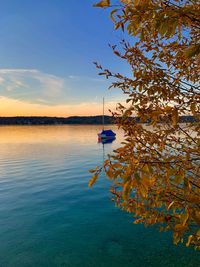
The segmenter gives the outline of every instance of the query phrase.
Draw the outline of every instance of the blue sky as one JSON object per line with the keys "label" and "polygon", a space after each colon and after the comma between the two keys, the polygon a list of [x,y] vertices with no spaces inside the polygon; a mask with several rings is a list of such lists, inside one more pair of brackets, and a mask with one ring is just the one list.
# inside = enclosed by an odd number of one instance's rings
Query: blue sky
{"label": "blue sky", "polygon": [[117,71],[126,72],[127,66],[123,64],[113,54],[107,43],[115,44],[119,42],[122,37],[121,32],[114,32],[113,25],[109,18],[109,11],[91,7],[97,1],[93,0],[56,0],[2,0],[0,11],[0,104],[0,115],[58,115],[92,115],[102,111],[100,106],[104,95],[108,104],[113,105],[121,99],[122,93],[116,89],[116,90],[107,91],[110,82],[97,75],[98,71],[92,63],[93,61],[97,61],[107,68]]}

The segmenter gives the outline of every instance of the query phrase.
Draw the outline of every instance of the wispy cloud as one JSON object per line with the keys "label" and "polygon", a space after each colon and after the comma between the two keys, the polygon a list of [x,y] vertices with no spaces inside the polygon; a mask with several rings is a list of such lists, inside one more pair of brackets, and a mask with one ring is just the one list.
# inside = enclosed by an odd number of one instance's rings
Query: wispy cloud
{"label": "wispy cloud", "polygon": [[26,101],[30,103],[45,103],[49,105],[55,105],[61,103],[65,99],[66,101],[66,93],[69,88],[67,88],[67,84],[63,78],[50,74],[45,73],[35,69],[0,69],[0,95],[15,99]]}
{"label": "wispy cloud", "polygon": [[8,97],[9,98],[23,101],[34,104],[55,105],[67,104],[72,103],[81,103],[87,100],[89,95],[90,100],[94,101],[95,95],[97,90],[101,96],[102,94],[102,88],[107,88],[104,83],[102,87],[102,82],[105,82],[105,79],[86,76],[70,75],[64,78],[37,70],[38,69],[0,69],[0,96]]}
{"label": "wispy cloud", "polygon": [[[71,75],[64,78],[34,69],[0,69],[0,114],[5,114],[20,115],[24,114],[28,115],[58,115],[62,116],[77,115],[83,115],[100,114],[102,111],[102,96],[105,96],[107,92],[107,84],[103,84],[101,83],[104,79],[92,77]],[[119,100],[115,99],[113,93],[111,97],[106,97],[106,109],[113,109]]]}
{"label": "wispy cloud", "polygon": [[98,78],[87,76],[70,75],[67,77],[72,80],[80,81],[81,80],[93,82],[104,82],[106,81],[104,77],[100,78]]}

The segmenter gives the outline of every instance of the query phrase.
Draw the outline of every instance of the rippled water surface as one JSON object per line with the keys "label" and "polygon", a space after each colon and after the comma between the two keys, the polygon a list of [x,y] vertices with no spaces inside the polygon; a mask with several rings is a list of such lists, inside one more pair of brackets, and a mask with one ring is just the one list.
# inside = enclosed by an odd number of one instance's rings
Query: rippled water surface
{"label": "rippled water surface", "polygon": [[97,143],[97,132],[101,129],[98,126],[10,126],[8,127],[0,127],[0,267],[79,267],[105,267],[109,266],[156,267],[198,267],[200,260],[199,253],[187,248],[172,245],[171,235],[167,233],[159,233],[155,228],[145,228],[141,225],[133,225],[131,216],[117,209],[110,200],[110,196],[108,191],[109,183],[103,175],[93,189],[88,189],[87,185],[89,177],[87,170],[102,163],[104,156],[118,146],[123,137],[122,133],[117,131],[117,140],[112,143],[104,145]]}

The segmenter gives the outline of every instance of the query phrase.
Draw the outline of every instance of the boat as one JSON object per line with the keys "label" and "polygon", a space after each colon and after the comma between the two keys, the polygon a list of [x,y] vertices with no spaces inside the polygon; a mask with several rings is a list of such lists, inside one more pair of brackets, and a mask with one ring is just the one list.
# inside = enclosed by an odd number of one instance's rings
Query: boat
{"label": "boat", "polygon": [[98,143],[106,144],[111,143],[117,138],[114,136],[112,137],[98,137]]}
{"label": "boat", "polygon": [[116,134],[111,130],[102,130],[102,132],[100,133],[98,133],[98,137],[102,139],[112,139],[116,137]]}
{"label": "boat", "polygon": [[116,132],[115,134],[112,130],[108,129],[110,130],[105,130],[104,127],[105,122],[104,119],[104,97],[103,99],[103,109],[102,124],[103,128],[101,132],[97,134],[99,135],[98,136],[99,140],[109,140],[107,139],[112,140],[114,140],[116,137]]}

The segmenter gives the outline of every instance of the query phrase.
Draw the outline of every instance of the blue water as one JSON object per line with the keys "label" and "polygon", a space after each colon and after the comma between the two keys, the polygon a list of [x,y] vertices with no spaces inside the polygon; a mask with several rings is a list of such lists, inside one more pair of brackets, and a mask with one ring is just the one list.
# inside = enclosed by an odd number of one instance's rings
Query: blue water
{"label": "blue water", "polygon": [[160,233],[154,228],[145,228],[141,225],[133,225],[131,216],[117,209],[110,200],[109,187],[109,181],[102,175],[96,185],[90,190],[87,185],[90,176],[87,170],[102,163],[104,157],[118,146],[124,135],[113,128],[117,133],[117,139],[111,144],[98,144],[96,134],[100,130],[100,126],[10,126],[8,127],[0,127],[0,267],[79,267],[105,267],[109,266],[156,267],[198,267],[200,260],[199,252],[180,246],[173,246],[170,233]]}

